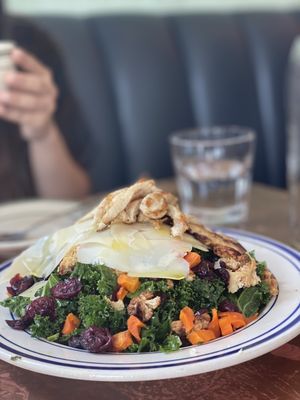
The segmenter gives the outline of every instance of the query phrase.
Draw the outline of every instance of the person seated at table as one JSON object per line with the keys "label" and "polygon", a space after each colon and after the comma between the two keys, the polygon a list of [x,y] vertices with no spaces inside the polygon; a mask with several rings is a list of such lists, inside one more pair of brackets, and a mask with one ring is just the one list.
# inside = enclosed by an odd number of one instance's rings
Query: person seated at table
{"label": "person seated at table", "polygon": [[69,88],[64,72],[62,63],[56,48],[45,33],[26,20],[4,16],[2,4],[0,0],[0,39],[14,40],[18,47],[14,49],[11,56],[14,64],[18,67],[16,71],[8,72],[5,78],[5,90],[0,90],[0,201],[24,197],[78,198],[86,195],[91,191],[99,190],[97,186],[97,178],[92,176],[97,170],[97,160],[91,139],[87,139],[86,130],[75,101]]}

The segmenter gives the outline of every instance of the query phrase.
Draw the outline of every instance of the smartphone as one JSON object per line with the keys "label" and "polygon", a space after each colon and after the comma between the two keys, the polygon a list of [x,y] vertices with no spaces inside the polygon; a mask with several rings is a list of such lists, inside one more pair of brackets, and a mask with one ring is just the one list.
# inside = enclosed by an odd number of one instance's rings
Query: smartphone
{"label": "smartphone", "polygon": [[7,72],[15,70],[15,68],[14,64],[11,59],[11,54],[12,52],[15,47],[15,43],[11,41],[1,41],[0,39],[0,90],[6,89],[5,88],[5,84],[4,80],[7,73]]}

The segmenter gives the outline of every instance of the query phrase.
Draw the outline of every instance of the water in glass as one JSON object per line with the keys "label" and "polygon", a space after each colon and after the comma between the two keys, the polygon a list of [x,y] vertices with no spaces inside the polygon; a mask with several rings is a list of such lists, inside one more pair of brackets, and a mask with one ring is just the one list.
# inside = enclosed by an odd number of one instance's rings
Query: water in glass
{"label": "water in glass", "polygon": [[220,225],[225,224],[234,224],[244,222],[248,216],[248,203],[251,184],[251,175],[253,154],[253,150],[249,143],[221,142],[214,144],[205,140],[198,139],[197,143],[184,144],[181,148],[179,143],[172,145],[173,161],[176,173],[176,177],[177,187],[181,202],[184,212],[198,217],[200,221],[206,224]]}

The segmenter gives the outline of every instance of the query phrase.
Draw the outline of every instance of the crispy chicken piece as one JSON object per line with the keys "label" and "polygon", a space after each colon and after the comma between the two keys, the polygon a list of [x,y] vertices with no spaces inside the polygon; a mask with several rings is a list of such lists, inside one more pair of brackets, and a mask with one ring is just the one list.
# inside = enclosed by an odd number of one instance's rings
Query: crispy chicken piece
{"label": "crispy chicken piece", "polygon": [[58,269],[58,273],[61,275],[63,275],[73,270],[76,264],[77,260],[77,246],[73,246],[67,253],[62,260],[59,265]]}
{"label": "crispy chicken piece", "polygon": [[171,204],[168,209],[168,215],[172,218],[173,222],[173,227],[171,228],[171,232],[172,236],[177,237],[182,237],[184,233],[188,230],[189,227],[187,223],[186,216],[180,211],[179,207]]}
{"label": "crispy chicken piece", "polygon": [[235,293],[241,288],[253,286],[257,285],[261,281],[256,272],[256,261],[251,257],[247,254],[240,256],[236,259],[228,258],[221,259],[221,261],[224,261],[227,267],[229,274],[229,278],[228,291],[231,293]]}
{"label": "crispy chicken piece", "polygon": [[137,222],[145,223],[149,223],[156,229],[160,229],[163,223],[163,220],[157,220],[151,219],[147,217],[141,212],[140,212],[138,217]]}
{"label": "crispy chicken piece", "polygon": [[263,279],[268,285],[272,296],[276,296],[277,295],[279,290],[278,287],[278,283],[275,277],[271,272],[271,271],[266,268],[264,272]]}
{"label": "crispy chicken piece", "polygon": [[113,192],[104,198],[94,212],[94,220],[98,231],[101,231],[111,224],[116,223],[124,223],[147,222],[154,223],[156,227],[159,227],[163,219],[168,216],[172,219],[173,225],[171,229],[171,234],[175,237],[182,237],[183,233],[188,230],[188,226],[185,215],[181,211],[176,197],[170,193],[164,192],[156,187],[154,180],[140,181],[129,187]]}
{"label": "crispy chicken piece", "polygon": [[145,291],[138,296],[132,299],[129,304],[127,308],[128,314],[137,316],[139,318],[144,322],[148,321],[152,318],[154,310],[160,305],[161,301],[160,295],[155,297],[153,293],[149,291]]}
{"label": "crispy chicken piece", "polygon": [[219,263],[223,262],[226,266],[226,268],[232,271],[236,271],[237,270],[243,265],[252,263],[252,259],[254,261],[255,267],[256,269],[256,265],[255,260],[246,253],[244,254],[239,254],[234,251],[235,250],[231,251],[231,250],[228,252],[226,251],[219,253],[223,255],[219,255],[217,252],[216,254],[220,256]]}
{"label": "crispy chicken piece", "polygon": [[153,192],[144,197],[140,205],[140,209],[144,215],[150,219],[155,219],[155,220],[163,218],[167,213],[168,211],[168,204],[162,192]]}
{"label": "crispy chicken piece", "polygon": [[108,226],[122,211],[126,209],[130,202],[137,199],[142,198],[156,189],[155,184],[153,180],[148,180],[146,181],[141,181],[127,188],[122,189],[116,192],[109,194],[100,204],[95,215],[95,222],[97,226],[98,231],[102,230]]}
{"label": "crispy chicken piece", "polygon": [[216,244],[218,245],[213,246],[213,250],[216,255],[231,262],[230,268],[233,269],[237,269],[240,265],[241,262],[247,262],[249,261],[249,257],[247,256],[246,252],[242,252],[238,251],[235,249],[227,246]]}
{"label": "crispy chicken piece", "polygon": [[137,219],[137,222],[145,223],[147,222],[151,223],[151,219],[147,217],[141,212],[140,212]]}
{"label": "crispy chicken piece", "polygon": [[177,197],[171,193],[167,192],[163,192],[164,197],[168,204],[169,205],[173,205],[178,207],[179,206]]}
{"label": "crispy chicken piece", "polygon": [[136,222],[139,214],[140,212],[140,206],[141,200],[137,199],[128,204],[128,205],[125,210],[124,210],[116,217],[117,218],[111,222],[113,223],[122,223],[131,224]]}
{"label": "crispy chicken piece", "polygon": [[224,262],[229,273],[229,280],[228,291],[234,293],[240,289],[240,288],[254,286],[260,282],[260,278],[256,275],[256,263],[254,259],[248,255],[245,248],[239,243],[235,239],[219,234],[213,232],[209,229],[195,222],[195,221],[192,217],[188,217],[188,220],[190,232],[196,239],[203,243],[209,248],[218,256],[220,257],[220,261],[224,261]]}
{"label": "crispy chicken piece", "polygon": [[140,199],[136,200],[135,200],[130,203],[125,210],[126,213],[128,218],[128,223],[132,223],[136,222],[140,211],[140,207],[141,201]]}
{"label": "crispy chicken piece", "polygon": [[214,232],[202,225],[198,223],[193,217],[187,216],[187,222],[189,226],[189,230],[192,235],[198,240],[203,243],[221,257],[225,254],[227,254],[231,251],[235,251],[235,254],[243,254],[247,251],[243,246],[234,239],[226,236],[218,234]]}
{"label": "crispy chicken piece", "polygon": [[110,206],[112,199],[116,196],[122,191],[125,189],[120,189],[118,190],[108,194],[100,203],[95,209],[94,212],[94,219],[96,223],[102,219],[107,210]]}

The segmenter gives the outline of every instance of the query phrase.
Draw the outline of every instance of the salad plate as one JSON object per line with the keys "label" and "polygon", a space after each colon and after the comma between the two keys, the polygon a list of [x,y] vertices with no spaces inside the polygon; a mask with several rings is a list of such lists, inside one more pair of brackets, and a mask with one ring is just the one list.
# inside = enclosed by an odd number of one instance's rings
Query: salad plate
{"label": "salad plate", "polygon": [[[249,232],[226,229],[217,234],[198,224],[189,221],[189,227],[180,223],[184,220],[178,217],[180,210],[167,206],[167,210],[173,215],[173,223],[165,212],[163,223],[142,223],[128,222],[128,215],[121,214],[122,209],[118,208],[118,221],[108,220],[103,205],[112,199],[111,194],[95,209],[76,224],[40,241],[15,259],[0,265],[0,300],[5,307],[0,307],[0,359],[28,370],[59,377],[97,381],[138,381],[166,379],[198,374],[224,368],[247,361],[271,351],[300,334],[300,254],[282,243]],[[152,199],[161,205],[162,196],[176,204],[173,198],[158,189],[150,181]],[[127,192],[118,191],[112,195],[121,197],[123,206],[129,188]],[[138,210],[149,214],[144,201]],[[24,299],[26,304],[17,310],[7,304],[21,305]],[[98,216],[97,230],[89,230]],[[167,327],[167,332],[161,333],[159,324]],[[97,278],[96,286],[88,276]],[[120,224],[120,215],[127,221]],[[25,284],[30,288],[20,290]],[[7,291],[12,295],[7,300]],[[269,295],[262,301],[267,291]],[[35,282],[28,285],[30,279]],[[122,313],[124,321],[119,318]]]}
{"label": "salad plate", "polygon": [[[300,256],[298,252],[274,240],[251,233],[231,230],[224,231],[238,239],[245,247],[253,249],[260,258],[266,260],[272,271],[278,278],[280,291],[278,296],[263,311],[260,318],[242,330],[228,337],[222,338],[202,346],[194,346],[171,353],[166,354],[162,353],[122,354],[115,355],[105,354],[91,354],[81,350],[71,349],[61,345],[34,338],[25,332],[13,331],[5,324],[5,320],[10,319],[12,315],[5,309],[1,307],[0,318],[0,358],[7,362],[32,371],[55,376],[83,380],[106,381],[135,381],[165,379],[197,374],[211,371],[231,366],[247,361],[271,351],[292,339],[300,333]],[[12,262],[8,261],[0,266],[1,272],[8,268]],[[5,297],[6,291],[2,284],[1,291],[1,300]]]}

